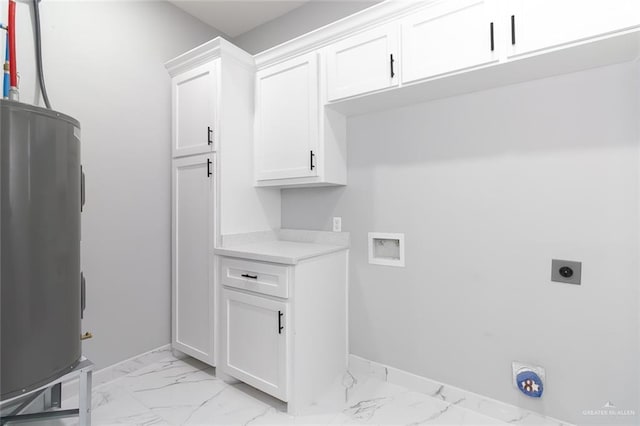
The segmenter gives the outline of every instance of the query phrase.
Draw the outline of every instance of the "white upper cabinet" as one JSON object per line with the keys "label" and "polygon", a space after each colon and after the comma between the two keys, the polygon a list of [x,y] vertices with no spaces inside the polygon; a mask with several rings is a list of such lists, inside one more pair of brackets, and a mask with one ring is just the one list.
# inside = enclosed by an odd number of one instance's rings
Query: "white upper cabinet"
{"label": "white upper cabinet", "polygon": [[256,177],[258,181],[278,179],[311,177],[317,175],[319,109],[318,90],[318,68],[316,52],[283,62],[258,72],[256,83],[256,116],[255,155]]}
{"label": "white upper cabinet", "polygon": [[[313,51],[320,57],[320,131],[331,132],[335,127],[334,122],[328,111],[348,116],[502,86],[564,73],[635,60],[640,53],[636,37],[640,32],[640,0],[429,0],[425,1],[384,1],[362,11],[258,54],[255,58],[257,69],[272,68],[293,57]],[[321,169],[317,174],[321,181],[330,181],[323,178]],[[321,133],[319,143],[322,149],[324,142]],[[526,63],[519,60],[526,57]]]}
{"label": "white upper cabinet", "polygon": [[633,28],[640,26],[640,1],[634,0],[511,0],[503,2],[508,10],[504,17],[510,32],[507,37],[508,53],[510,57],[555,47]]}
{"label": "white upper cabinet", "polygon": [[402,21],[402,82],[407,83],[448,73],[488,64],[498,61],[496,37],[497,37],[497,26],[495,20],[495,0],[454,0],[445,2],[440,2],[417,13],[412,14]]}
{"label": "white upper cabinet", "polygon": [[213,151],[217,131],[215,127],[216,121],[217,87],[217,75],[218,61],[213,61],[178,75],[172,78],[172,121],[172,153],[174,157],[205,153]]}
{"label": "white upper cabinet", "polygon": [[355,35],[331,45],[326,48],[326,61],[328,100],[332,101],[396,86],[399,82],[398,39],[399,28],[395,22]]}

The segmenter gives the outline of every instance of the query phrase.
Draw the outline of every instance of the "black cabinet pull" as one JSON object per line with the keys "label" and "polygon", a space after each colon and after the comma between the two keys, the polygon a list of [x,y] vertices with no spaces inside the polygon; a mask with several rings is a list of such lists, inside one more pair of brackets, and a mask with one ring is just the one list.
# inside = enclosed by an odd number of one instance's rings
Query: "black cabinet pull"
{"label": "black cabinet pull", "polygon": [[515,15],[511,15],[511,39],[512,45],[515,45],[516,41],[515,30]]}
{"label": "black cabinet pull", "polygon": [[490,24],[490,41],[491,51],[493,52],[495,47],[494,42],[494,24],[492,21]]}
{"label": "black cabinet pull", "polygon": [[208,129],[207,134],[207,141],[208,145],[212,145],[213,141],[212,139],[212,135],[213,131],[210,126],[206,129]]}
{"label": "black cabinet pull", "polygon": [[282,334],[283,327],[282,323],[282,319],[283,315],[282,311],[279,310],[278,313],[278,334]]}
{"label": "black cabinet pull", "polygon": [[212,176],[212,172],[211,168],[212,162],[210,159],[207,159],[207,177],[211,177]]}
{"label": "black cabinet pull", "polygon": [[242,274],[241,276],[247,278],[253,279],[257,279],[258,278],[257,275]]}
{"label": "black cabinet pull", "polygon": [[315,155],[312,149],[310,152],[310,170],[314,170],[315,168],[315,163],[314,158],[315,160]]}
{"label": "black cabinet pull", "polygon": [[390,74],[391,78],[394,78],[395,74],[394,69],[394,61],[393,54],[390,54]]}

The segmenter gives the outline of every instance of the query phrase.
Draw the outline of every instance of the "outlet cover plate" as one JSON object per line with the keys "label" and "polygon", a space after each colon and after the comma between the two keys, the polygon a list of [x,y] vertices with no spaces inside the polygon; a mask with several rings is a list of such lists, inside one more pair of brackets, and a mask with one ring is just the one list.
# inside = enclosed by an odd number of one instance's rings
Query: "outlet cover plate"
{"label": "outlet cover plate", "polygon": [[512,361],[512,383],[515,388],[519,389],[518,385],[516,381],[516,378],[519,372],[523,370],[530,370],[536,373],[540,378],[546,386],[546,373],[544,368],[540,366],[532,365],[517,361]]}
{"label": "outlet cover plate", "polygon": [[332,222],[332,226],[333,232],[341,232],[341,217],[333,217]]}
{"label": "outlet cover plate", "polygon": [[[552,259],[551,281],[570,284],[581,285],[581,262],[564,260]],[[570,268],[572,272],[571,276],[567,277],[560,274],[560,270],[565,267]]]}

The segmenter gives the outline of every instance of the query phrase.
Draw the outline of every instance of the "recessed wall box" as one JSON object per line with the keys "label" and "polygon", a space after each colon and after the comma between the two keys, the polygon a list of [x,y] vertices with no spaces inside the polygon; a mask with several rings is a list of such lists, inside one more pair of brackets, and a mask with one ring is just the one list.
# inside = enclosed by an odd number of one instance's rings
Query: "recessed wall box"
{"label": "recessed wall box", "polygon": [[372,264],[401,267],[405,267],[404,244],[404,234],[400,233],[386,233],[370,232],[368,235],[368,245],[369,263]]}

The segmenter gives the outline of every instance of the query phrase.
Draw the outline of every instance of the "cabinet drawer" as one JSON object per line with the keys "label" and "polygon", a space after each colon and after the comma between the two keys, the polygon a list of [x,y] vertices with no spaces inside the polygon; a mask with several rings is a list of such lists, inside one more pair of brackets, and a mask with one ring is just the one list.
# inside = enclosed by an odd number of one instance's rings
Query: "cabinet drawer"
{"label": "cabinet drawer", "polygon": [[262,294],[284,298],[288,298],[289,294],[288,290],[290,277],[289,278],[290,270],[288,266],[247,260],[222,257],[221,262],[221,282],[225,286],[242,289]]}

